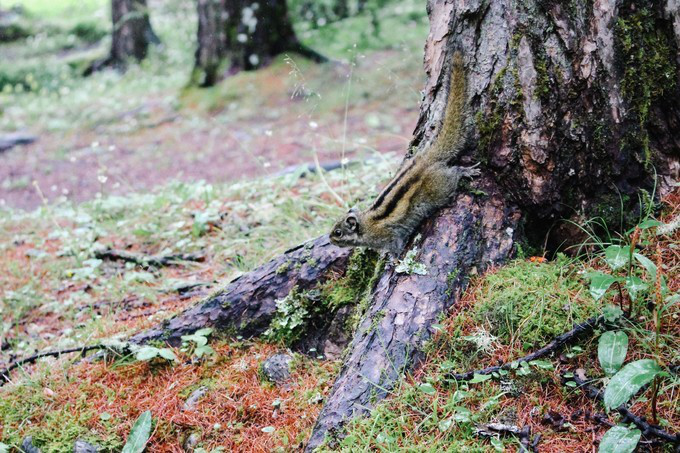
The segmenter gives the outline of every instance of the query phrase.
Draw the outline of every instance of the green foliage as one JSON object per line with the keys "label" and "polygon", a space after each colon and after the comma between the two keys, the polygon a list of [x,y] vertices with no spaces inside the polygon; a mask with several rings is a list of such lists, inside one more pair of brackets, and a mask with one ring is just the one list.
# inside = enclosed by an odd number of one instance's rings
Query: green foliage
{"label": "green foliage", "polygon": [[628,364],[613,376],[607,385],[604,395],[604,404],[607,409],[614,409],[625,403],[639,391],[644,386],[650,382],[663,371],[655,360],[649,359],[643,359]]}
{"label": "green foliage", "polygon": [[190,335],[185,335],[181,337],[182,341],[182,351],[191,353],[199,359],[200,359],[205,355],[211,355],[216,352],[208,344],[208,336],[212,335],[213,329],[211,328],[202,328]]}
{"label": "green foliage", "polygon": [[269,328],[265,333],[265,337],[274,342],[282,342],[288,345],[292,344],[301,337],[305,330],[313,305],[320,300],[320,294],[317,290],[305,291],[299,291],[297,287],[294,287],[285,298],[278,300],[276,304],[277,310],[274,318],[271,323]]}
{"label": "green foliage", "polygon": [[632,453],[637,445],[641,437],[641,432],[637,429],[632,429],[622,426],[614,426],[608,430],[602,438],[598,449],[598,453]]}
{"label": "green foliage", "polygon": [[577,292],[581,285],[567,258],[560,255],[556,261],[541,264],[524,261],[517,261],[488,276],[477,291],[476,296],[482,302],[476,310],[474,317],[477,322],[490,325],[490,332],[505,343],[519,342],[524,350],[529,350],[543,345],[555,336],[570,329],[575,322],[581,321],[594,314],[596,306],[577,302],[570,295]]}
{"label": "green foliage", "polygon": [[600,364],[605,373],[611,376],[619,370],[624,362],[628,346],[628,337],[624,331],[606,331],[600,338],[598,345],[598,356]]}
{"label": "green foliage", "polygon": [[122,450],[122,453],[143,453],[150,436],[152,421],[152,416],[150,411],[144,411],[137,419],[131,429],[127,441]]}

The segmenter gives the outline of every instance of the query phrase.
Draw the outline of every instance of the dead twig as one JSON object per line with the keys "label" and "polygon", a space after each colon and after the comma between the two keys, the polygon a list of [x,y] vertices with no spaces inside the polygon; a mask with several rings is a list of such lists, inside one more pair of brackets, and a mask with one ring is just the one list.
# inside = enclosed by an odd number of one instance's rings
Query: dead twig
{"label": "dead twig", "polygon": [[[663,441],[675,444],[680,446],[680,434],[676,433],[674,434],[664,430],[660,426],[649,423],[644,417],[638,416],[631,412],[624,404],[615,409],[623,418],[622,423],[632,423],[642,431],[642,435],[646,437],[654,437]],[[570,381],[575,382],[580,390],[584,392],[589,398],[601,402],[604,398],[604,394],[602,390],[590,384],[591,381],[586,378],[584,370],[580,369],[573,372],[573,377],[566,378],[563,373],[562,378],[563,382]]]}
{"label": "dead twig", "polygon": [[199,262],[205,259],[204,255],[194,254],[179,254],[157,255],[143,255],[131,253],[123,250],[109,249],[95,251],[95,258],[105,260],[130,262],[145,267],[163,267],[181,261],[190,261]]}
{"label": "dead twig", "polygon": [[27,364],[33,363],[34,362],[41,358],[54,356],[54,357],[66,354],[77,352],[84,354],[89,351],[107,348],[107,346],[102,344],[83,346],[59,350],[53,351],[40,352],[28,357],[14,361],[14,362],[4,369],[0,370],[0,376],[4,379],[0,381],[0,386],[1,386],[10,381],[9,373],[13,370]]}
{"label": "dead twig", "polygon": [[500,365],[462,373],[451,373],[446,378],[462,381],[470,380],[477,374],[486,375],[503,370],[509,370],[516,364],[523,362],[529,362],[541,358],[558,351],[564,346],[574,342],[583,336],[591,334],[595,328],[603,324],[604,320],[602,316],[590,318],[582,323],[576,325],[569,331],[558,336],[548,344],[542,348],[519,359]]}
{"label": "dead twig", "polygon": [[531,430],[529,426],[526,426],[522,428],[514,425],[499,423],[488,423],[477,428],[477,434],[486,437],[492,437],[496,434],[511,435],[517,436],[520,442],[522,452],[537,452],[538,450],[537,446],[540,439],[540,434],[535,436],[533,440],[531,438]]}

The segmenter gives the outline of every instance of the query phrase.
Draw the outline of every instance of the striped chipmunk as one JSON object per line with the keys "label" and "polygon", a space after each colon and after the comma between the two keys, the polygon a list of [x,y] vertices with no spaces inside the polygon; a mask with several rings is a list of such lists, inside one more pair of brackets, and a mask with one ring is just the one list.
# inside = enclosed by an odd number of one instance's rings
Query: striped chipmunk
{"label": "striped chipmunk", "polygon": [[444,121],[439,134],[432,145],[416,155],[403,167],[386,186],[368,209],[360,211],[353,208],[339,221],[334,226],[330,235],[330,241],[337,246],[346,247],[363,246],[382,252],[388,252],[395,258],[399,255],[414,231],[423,220],[447,204],[455,192],[461,177],[476,177],[480,171],[474,167],[451,166],[465,144],[466,137],[464,123],[466,91],[466,80],[462,56],[458,51],[453,57],[452,73]]}

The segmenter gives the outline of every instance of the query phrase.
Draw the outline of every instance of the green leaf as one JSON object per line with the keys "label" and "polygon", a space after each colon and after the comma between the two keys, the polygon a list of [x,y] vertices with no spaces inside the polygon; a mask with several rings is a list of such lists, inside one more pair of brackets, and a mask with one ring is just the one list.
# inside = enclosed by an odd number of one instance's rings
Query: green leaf
{"label": "green leaf", "polygon": [[659,226],[664,225],[663,222],[653,219],[647,219],[636,226],[641,229],[646,229]]}
{"label": "green leaf", "polygon": [[100,414],[99,418],[103,421],[107,421],[111,419],[112,418],[111,414],[107,412],[104,412]]}
{"label": "green leaf", "polygon": [[428,383],[424,383],[419,386],[419,390],[427,394],[434,394],[436,393],[436,389],[430,384]]}
{"label": "green leaf", "polygon": [[207,327],[209,328],[203,328],[198,330],[193,334],[195,335],[207,337],[208,336],[213,332],[213,328]]}
{"label": "green leaf", "polygon": [[501,439],[494,437],[493,436],[490,440],[491,445],[493,446],[495,451],[502,452],[505,450],[504,445]]}
{"label": "green leaf", "polygon": [[643,359],[628,364],[615,374],[610,381],[605,390],[604,397],[604,405],[609,409],[616,408],[625,403],[645,385],[651,381],[657,375],[663,371],[655,360],[649,359]]}
{"label": "green leaf", "polygon": [[169,348],[163,348],[159,350],[159,355],[167,360],[173,361],[177,361],[177,357],[173,351]]}
{"label": "green leaf", "polygon": [[635,449],[641,437],[641,431],[637,429],[632,429],[622,426],[614,426],[604,434],[600,442],[598,453],[632,453]]}
{"label": "green leaf", "polygon": [[447,419],[442,420],[438,423],[438,427],[441,432],[445,432],[453,425],[453,421],[452,417]]}
{"label": "green leaf", "polygon": [[8,453],[9,451],[9,446],[5,444],[0,442],[0,453]]}
{"label": "green leaf", "polygon": [[149,438],[151,430],[152,417],[151,412],[147,410],[139,416],[132,427],[125,445],[122,450],[122,453],[142,453],[144,450]]}
{"label": "green leaf", "polygon": [[136,360],[141,361],[147,361],[153,359],[159,355],[159,349],[155,347],[149,346],[143,346],[136,352],[135,356]]}
{"label": "green leaf", "polygon": [[612,270],[617,270],[628,264],[630,255],[630,246],[625,246],[613,245],[605,249],[605,260]]}
{"label": "green leaf", "polygon": [[619,370],[624,362],[628,346],[628,337],[624,331],[608,331],[601,335],[598,345],[598,356],[600,364],[602,368],[609,377]]}
{"label": "green leaf", "polygon": [[623,315],[623,312],[619,306],[608,305],[603,308],[603,315],[606,321],[610,323],[614,323],[620,319]]}
{"label": "green leaf", "polygon": [[657,267],[650,259],[639,253],[634,253],[633,255],[636,260],[643,266],[649,275],[652,280],[655,280],[656,278]]}
{"label": "green leaf", "polygon": [[553,370],[554,368],[552,363],[548,361],[544,360],[533,360],[529,362],[529,364],[536,367],[540,369],[549,370]]}
{"label": "green leaf", "polygon": [[475,372],[473,379],[470,380],[469,383],[480,383],[488,380],[492,378],[492,376],[487,374],[488,375],[484,375],[476,373]]}
{"label": "green leaf", "polygon": [[275,431],[275,427],[272,426],[262,427],[261,431],[265,433],[269,433],[269,434],[274,432]]}
{"label": "green leaf", "polygon": [[590,288],[590,293],[593,298],[597,300],[601,299],[612,284],[617,280],[614,276],[607,274],[599,272],[593,272],[589,274],[591,279]]}
{"label": "green leaf", "polygon": [[648,285],[638,277],[634,276],[630,276],[625,279],[625,286],[629,293],[633,301],[635,301],[638,293],[647,289]]}
{"label": "green leaf", "polygon": [[454,419],[456,422],[463,423],[469,423],[472,417],[472,413],[468,408],[460,406],[456,406],[455,409]]}

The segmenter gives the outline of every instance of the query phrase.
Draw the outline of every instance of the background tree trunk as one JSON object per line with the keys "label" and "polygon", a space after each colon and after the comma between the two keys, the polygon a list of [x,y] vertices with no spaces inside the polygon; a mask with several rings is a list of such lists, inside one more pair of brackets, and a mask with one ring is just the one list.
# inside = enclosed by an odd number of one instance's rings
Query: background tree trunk
{"label": "background tree trunk", "polygon": [[226,30],[225,23],[226,7],[225,0],[198,0],[197,4],[198,22],[198,28],[197,35],[198,43],[195,55],[195,65],[192,75],[191,84],[202,87],[213,86],[218,80],[223,71],[224,60],[226,53]]}
{"label": "background tree trunk", "polygon": [[112,0],[112,18],[113,22],[112,43],[110,58],[112,65],[124,65],[130,58],[140,61],[146,57],[150,42],[158,40],[151,27],[146,0]]}
{"label": "background tree trunk", "polygon": [[[455,303],[471,275],[508,260],[517,240],[535,247],[555,247],[578,236],[562,219],[581,220],[600,215],[612,230],[623,229],[628,221],[637,221],[638,199],[650,204],[654,187],[663,192],[678,179],[680,168],[680,52],[680,14],[676,0],[663,2],[599,0],[569,2],[530,0],[519,2],[512,0],[485,1],[432,0],[428,2],[431,30],[425,49],[425,67],[428,78],[409,158],[436,140],[446,104],[453,52],[461,51],[466,65],[469,138],[456,164],[482,163],[483,175],[472,183],[472,195],[463,189],[449,207],[424,224],[416,258],[427,270],[426,275],[398,275],[390,265],[378,282],[347,351],[342,369],[319,417],[307,448],[311,450],[330,436],[331,441],[350,417],[363,414],[391,389],[397,378],[422,358],[422,346],[438,316]],[[192,328],[197,329],[221,316],[214,312]],[[245,303],[259,308],[257,291]],[[331,246],[318,254],[336,253]]]}
{"label": "background tree trunk", "polygon": [[108,57],[95,62],[85,71],[84,75],[89,75],[106,67],[125,68],[129,60],[142,61],[147,55],[150,44],[160,44],[160,40],[151,26],[148,8],[146,0],[111,0],[111,10],[113,27],[111,48]]}
{"label": "background tree trunk", "polygon": [[229,74],[244,70],[253,70],[266,65],[277,55],[287,52],[295,52],[319,62],[327,61],[324,57],[301,44],[297,38],[288,15],[286,0],[267,0],[263,1],[245,0],[226,1],[222,0],[199,0],[198,5],[199,26],[198,31],[198,45],[192,82],[200,86],[211,86],[222,76],[222,66]]}

